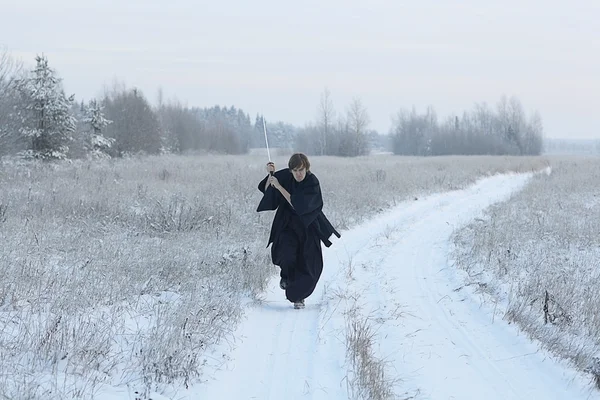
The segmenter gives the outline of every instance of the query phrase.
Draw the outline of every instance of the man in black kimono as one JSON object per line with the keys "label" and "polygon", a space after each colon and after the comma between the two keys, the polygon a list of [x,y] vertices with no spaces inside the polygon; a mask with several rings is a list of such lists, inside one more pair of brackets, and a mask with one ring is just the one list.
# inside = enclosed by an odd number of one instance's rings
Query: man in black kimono
{"label": "man in black kimono", "polygon": [[288,163],[288,168],[276,171],[273,163],[266,164],[269,175],[259,183],[258,189],[264,194],[256,211],[277,210],[273,222],[267,247],[272,243],[271,252],[273,263],[281,267],[280,278],[280,287],[285,290],[287,299],[294,304],[294,308],[303,308],[305,299],[313,293],[323,269],[321,242],[328,247],[332,244],[329,240],[332,234],[341,237],[322,212],[323,202],[319,182],[316,176],[310,172],[310,164],[308,158],[301,152],[292,155]]}

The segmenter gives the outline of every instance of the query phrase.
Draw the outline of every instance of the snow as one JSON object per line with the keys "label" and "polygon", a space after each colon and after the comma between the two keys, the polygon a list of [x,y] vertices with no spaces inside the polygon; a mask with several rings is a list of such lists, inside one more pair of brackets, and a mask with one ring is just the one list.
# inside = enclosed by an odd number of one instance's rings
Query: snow
{"label": "snow", "polygon": [[[449,265],[450,237],[453,230],[480,216],[487,206],[506,199],[525,185],[531,174],[508,174],[485,178],[466,190],[438,194],[402,204],[355,228],[344,232],[331,248],[324,249],[325,270],[315,293],[306,300],[306,310],[294,310],[279,288],[277,278],[273,278],[262,302],[249,304],[245,318],[237,328],[232,349],[214,371],[208,371],[203,382],[177,391],[175,399],[345,399],[353,397],[351,364],[346,355],[347,311],[354,309],[360,318],[367,318],[375,333],[374,354],[385,362],[387,379],[393,380],[396,398],[441,399],[600,399],[600,394],[592,387],[591,380],[550,355],[508,323],[490,306],[479,302],[472,287],[465,287],[461,274]],[[102,398],[122,398],[123,394],[104,392]],[[154,399],[166,398],[158,395]]]}

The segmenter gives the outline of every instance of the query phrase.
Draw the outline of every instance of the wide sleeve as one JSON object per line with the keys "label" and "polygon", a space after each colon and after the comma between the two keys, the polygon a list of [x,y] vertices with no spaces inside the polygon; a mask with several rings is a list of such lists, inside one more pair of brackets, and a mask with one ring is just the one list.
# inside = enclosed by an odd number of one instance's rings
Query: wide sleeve
{"label": "wide sleeve", "polygon": [[[280,192],[271,186],[269,186],[265,189],[266,182],[270,175],[267,175],[258,185],[258,189],[264,194],[260,201],[256,211],[258,212],[272,210],[276,210],[280,203],[283,198]],[[278,171],[275,175],[279,180]]]}
{"label": "wide sleeve", "polygon": [[264,194],[265,193],[265,189],[266,183],[269,177],[269,175],[267,175],[263,180],[262,179],[258,185],[258,190]]}
{"label": "wide sleeve", "polygon": [[296,213],[300,216],[322,211],[323,203],[322,196],[319,182],[315,175],[311,174],[306,177],[304,182],[291,194],[291,203]]}

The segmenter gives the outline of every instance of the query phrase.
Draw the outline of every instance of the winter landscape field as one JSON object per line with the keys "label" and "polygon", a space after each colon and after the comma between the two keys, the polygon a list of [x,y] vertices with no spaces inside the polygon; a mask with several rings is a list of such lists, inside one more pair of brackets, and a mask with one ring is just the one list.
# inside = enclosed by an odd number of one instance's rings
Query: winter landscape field
{"label": "winter landscape field", "polygon": [[[307,302],[307,310],[294,311],[276,286],[275,271],[265,247],[272,215],[254,212],[260,195],[255,186],[265,173],[265,156],[162,156],[88,162],[20,162],[4,158],[0,171],[0,276],[0,397],[8,399],[103,399],[282,398],[282,391],[294,398],[468,398],[454,395],[504,393],[494,386],[518,378],[507,398],[598,398],[594,384],[598,376],[598,319],[599,243],[600,162],[599,158],[537,157],[447,157],[431,158],[379,156],[353,158],[312,157],[313,169],[323,186],[326,214],[343,235],[325,254],[325,272],[317,291]],[[461,338],[473,355],[431,348],[440,359],[419,359],[420,346],[449,334],[461,324],[458,306],[454,302],[490,319]],[[473,347],[486,335],[485,344],[516,338],[545,364],[539,366],[521,353],[517,367],[491,360],[486,347]],[[468,364],[482,373],[469,382],[457,371],[456,381],[443,380],[451,371],[433,368],[452,365],[462,357],[474,359]],[[449,320],[435,329],[427,322],[444,310]],[[547,369],[561,378],[550,382],[534,381]],[[288,157],[276,156],[274,161],[283,168]],[[538,397],[540,388],[555,397]],[[448,288],[452,296],[434,297]]]}
{"label": "winter landscape field", "polygon": [[[2,3],[0,23],[0,400],[600,400],[600,73],[600,1],[567,2],[396,1],[208,2],[21,0]],[[275,180],[267,175],[267,161],[276,163]],[[291,204],[272,211],[284,197]],[[308,163],[316,177],[304,175]]]}

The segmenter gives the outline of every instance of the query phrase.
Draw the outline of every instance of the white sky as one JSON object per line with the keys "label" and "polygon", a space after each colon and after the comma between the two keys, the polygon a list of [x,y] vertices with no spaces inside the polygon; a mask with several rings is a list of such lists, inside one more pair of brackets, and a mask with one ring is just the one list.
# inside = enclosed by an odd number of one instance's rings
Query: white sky
{"label": "white sky", "polygon": [[251,114],[262,113],[270,122],[281,120],[301,126],[315,118],[319,98],[325,87],[329,88],[337,113],[344,113],[353,98],[360,98],[372,119],[370,127],[386,133],[391,128],[391,117],[401,108],[416,106],[420,112],[430,103],[442,118],[471,108],[476,101],[495,105],[503,94],[518,96],[528,112],[537,109],[542,115],[547,137],[600,138],[600,2],[596,0],[530,0],[477,1],[389,0],[221,1],[181,0],[52,0],[0,0],[0,44],[32,66],[34,55],[44,53],[63,79],[67,91],[85,100],[98,95],[115,80],[140,88],[153,103],[161,86],[167,99],[176,98],[189,106],[233,105]]}

